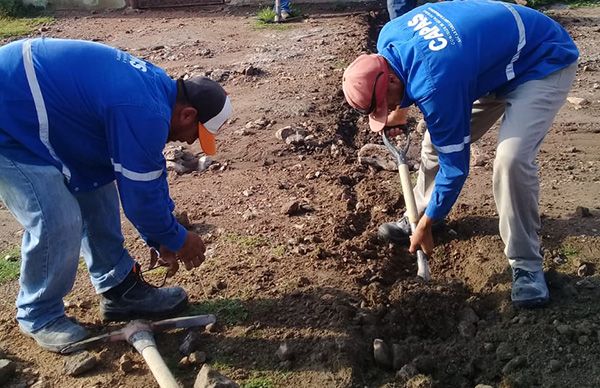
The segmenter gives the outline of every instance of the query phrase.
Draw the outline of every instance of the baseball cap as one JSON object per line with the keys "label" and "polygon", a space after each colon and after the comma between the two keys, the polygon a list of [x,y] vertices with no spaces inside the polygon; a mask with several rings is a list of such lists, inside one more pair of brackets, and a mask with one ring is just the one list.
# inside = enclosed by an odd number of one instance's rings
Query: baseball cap
{"label": "baseball cap", "polygon": [[206,77],[198,76],[185,80],[179,79],[185,97],[188,103],[196,109],[198,113],[198,128],[200,145],[204,153],[208,155],[214,155],[216,152],[216,143],[215,136],[219,130],[232,114],[232,106],[229,97],[220,84]]}
{"label": "baseball cap", "polygon": [[387,100],[387,93],[389,78],[389,69],[385,58],[376,54],[363,54],[351,63],[344,72],[342,85],[344,94],[347,101],[351,106],[361,113],[369,115],[369,125],[372,131],[379,132],[384,128],[387,122],[388,111]]}

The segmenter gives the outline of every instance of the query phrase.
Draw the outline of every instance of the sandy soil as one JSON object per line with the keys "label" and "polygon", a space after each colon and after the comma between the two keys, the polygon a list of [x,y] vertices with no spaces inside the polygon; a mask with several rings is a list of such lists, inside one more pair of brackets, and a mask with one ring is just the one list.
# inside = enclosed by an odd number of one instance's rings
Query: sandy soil
{"label": "sandy soil", "polygon": [[[344,104],[341,83],[342,70],[361,52],[370,48],[387,15],[376,8],[304,8],[309,17],[277,28],[258,28],[253,17],[256,10],[211,7],[195,9],[58,15],[57,21],[38,32],[46,36],[90,39],[117,46],[166,68],[174,76],[205,73],[221,80],[234,101],[235,117],[219,140],[218,168],[184,175],[170,174],[171,193],[179,211],[187,211],[192,227],[206,238],[210,254],[204,265],[192,272],[181,271],[167,283],[183,285],[188,291],[193,305],[188,313],[216,312],[221,322],[216,332],[203,334],[201,347],[212,365],[245,387],[428,387],[473,387],[479,383],[499,387],[600,387],[600,305],[600,280],[594,270],[600,263],[600,89],[599,8],[562,9],[548,12],[570,30],[582,53],[572,96],[587,98],[590,103],[580,108],[568,102],[561,111],[539,154],[543,219],[542,237],[553,302],[545,309],[519,312],[510,306],[510,275],[498,233],[497,216],[491,190],[491,176],[496,132],[492,130],[476,146],[472,172],[431,260],[433,281],[426,285],[416,279],[415,259],[402,247],[387,246],[376,239],[377,225],[400,217],[404,208],[396,173],[359,165],[357,151],[366,143],[380,141],[368,131],[366,122]],[[154,386],[155,382],[138,355],[124,343],[91,349],[101,360],[94,370],[76,379],[63,374],[64,357],[39,350],[17,330],[14,303],[18,287],[17,281],[0,286],[0,350],[19,367],[9,386],[22,387],[41,381],[52,387],[123,387]],[[68,312],[96,332],[119,325],[100,322],[97,301],[82,265],[74,290],[67,298]],[[174,332],[158,336],[159,348],[183,385],[192,386],[198,367],[180,369],[178,347],[186,333]],[[0,208],[0,251],[19,245],[20,229],[5,208]],[[312,135],[302,145],[289,145],[275,137],[275,130],[290,125]],[[373,359],[373,340],[377,337],[393,350],[395,368],[386,368]],[[127,246],[141,262],[147,262],[147,252],[134,230],[126,223]],[[126,374],[119,370],[119,357],[127,352],[136,361],[135,371]],[[281,343],[288,343],[294,357],[281,362],[275,354]],[[286,211],[295,200],[304,211],[289,217]],[[417,368],[411,373],[393,371],[408,364]],[[582,217],[577,206],[588,208],[592,216]]]}

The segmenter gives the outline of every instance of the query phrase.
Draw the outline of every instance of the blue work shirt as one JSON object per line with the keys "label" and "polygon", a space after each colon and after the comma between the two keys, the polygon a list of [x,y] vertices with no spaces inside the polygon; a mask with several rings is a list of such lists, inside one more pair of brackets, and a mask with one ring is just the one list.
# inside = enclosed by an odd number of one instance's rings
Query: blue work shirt
{"label": "blue work shirt", "polygon": [[377,44],[378,53],[386,58],[396,75],[406,84],[401,106],[417,105],[423,113],[433,144],[439,156],[439,170],[436,176],[434,190],[425,214],[435,220],[446,216],[458,197],[469,171],[470,145],[470,121],[473,102],[486,94],[505,95],[527,81],[541,79],[575,62],[579,54],[576,46],[566,31],[556,22],[539,12],[519,5],[481,0],[468,0],[434,3],[423,5],[388,23],[381,30]]}
{"label": "blue work shirt", "polygon": [[63,173],[67,187],[73,192],[90,191],[116,180],[124,212],[146,241],[166,246],[175,252],[184,245],[186,231],[173,216],[174,204],[170,197],[166,177],[166,164],[162,152],[168,137],[172,110],[175,103],[177,91],[176,81],[170,78],[162,69],[115,48],[93,42],[45,38],[21,40],[0,47],[0,154],[22,163],[54,165]]}

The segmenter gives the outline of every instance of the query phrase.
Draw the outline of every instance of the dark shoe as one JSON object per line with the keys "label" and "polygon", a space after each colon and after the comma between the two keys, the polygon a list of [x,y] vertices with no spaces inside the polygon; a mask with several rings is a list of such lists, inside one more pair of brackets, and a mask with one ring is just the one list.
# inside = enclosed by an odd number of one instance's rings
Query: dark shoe
{"label": "dark shoe", "polygon": [[[378,230],[378,235],[382,240],[393,243],[400,244],[405,244],[409,242],[411,233],[410,222],[409,224],[408,217],[404,216],[399,221],[381,224]],[[445,225],[445,220],[440,220],[433,223],[432,228],[432,232],[436,233],[442,230]]]}
{"label": "dark shoe", "polygon": [[146,282],[140,274],[140,266],[136,263],[133,270],[129,274],[122,283],[106,292],[101,295],[100,309],[104,320],[119,321],[138,319],[162,319],[176,314],[184,310],[187,306],[188,300],[186,292],[181,287],[158,288],[153,286]]}
{"label": "dark shoe", "polygon": [[549,300],[549,291],[546,284],[543,271],[541,270],[533,272],[528,271],[518,268],[513,268],[513,280],[511,298],[514,306],[522,308],[530,308],[541,307],[547,304]]}
{"label": "dark shoe", "polygon": [[86,329],[71,320],[65,316],[64,316],[57,319],[40,329],[32,333],[25,331],[20,325],[20,330],[26,335],[31,337],[43,348],[53,352],[60,353],[62,349],[71,344],[82,340],[88,337],[88,333]]}

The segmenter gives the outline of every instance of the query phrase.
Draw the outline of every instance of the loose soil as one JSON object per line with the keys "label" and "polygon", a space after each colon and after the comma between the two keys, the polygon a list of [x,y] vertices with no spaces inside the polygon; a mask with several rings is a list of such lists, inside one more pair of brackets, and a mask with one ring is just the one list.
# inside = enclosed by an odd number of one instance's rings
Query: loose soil
{"label": "loose soil", "polygon": [[[245,387],[400,387],[404,386],[471,387],[481,383],[497,387],[600,387],[600,280],[594,270],[600,263],[600,89],[600,8],[561,9],[547,12],[569,30],[582,52],[573,94],[591,102],[580,109],[569,102],[562,108],[540,152],[542,236],[552,300],[548,308],[531,311],[515,310],[510,303],[510,274],[500,238],[491,186],[496,130],[492,130],[474,147],[477,159],[445,231],[436,236],[438,245],[430,261],[433,279],[428,285],[416,279],[416,261],[404,248],[381,243],[375,234],[379,224],[399,218],[404,208],[397,173],[359,165],[356,152],[366,143],[381,141],[368,130],[366,121],[345,105],[340,83],[343,70],[360,52],[373,50],[375,37],[387,17],[381,4],[363,8],[303,8],[309,17],[279,26],[256,27],[254,8],[213,7],[135,12],[65,13],[34,35],[96,40],[121,48],[164,67],[173,77],[204,73],[221,80],[234,102],[235,116],[219,139],[218,169],[182,175],[170,173],[169,182],[178,211],[186,211],[193,229],[203,234],[210,250],[206,262],[191,273],[182,269],[167,284],[186,287],[193,307],[186,313],[216,312],[221,322],[215,333],[203,333],[201,349],[208,354],[209,363]],[[14,318],[17,281],[0,286],[0,347],[5,356],[17,362],[18,371],[8,386],[21,387],[43,380],[53,387],[135,387],[156,385],[139,355],[125,343],[91,349],[101,361],[94,370],[76,379],[63,373],[64,357],[39,350],[32,340],[20,334]],[[66,297],[67,313],[97,333],[120,325],[103,323],[98,316],[98,301],[82,263],[74,290]],[[198,368],[178,369],[178,347],[185,335],[184,331],[157,335],[158,347],[183,385],[192,387]],[[376,337],[395,350],[395,367],[412,364],[421,375],[407,381],[374,361],[373,341]],[[21,230],[4,207],[0,209],[0,250],[7,251],[19,245]],[[273,136],[277,129],[289,125],[303,129],[311,135],[303,145],[289,145]],[[126,244],[133,256],[146,265],[149,254],[133,228],[125,221]],[[137,362],[133,372],[121,373],[117,360],[126,352]],[[289,344],[293,359],[281,362],[275,354],[281,343]],[[302,204],[302,213],[289,216],[285,211],[292,200]],[[582,217],[577,206],[589,208],[592,216]],[[587,273],[577,272],[582,263],[589,263]],[[414,142],[413,155],[418,155],[418,142]],[[411,117],[421,118],[415,108]],[[198,154],[197,145],[187,149]]]}

